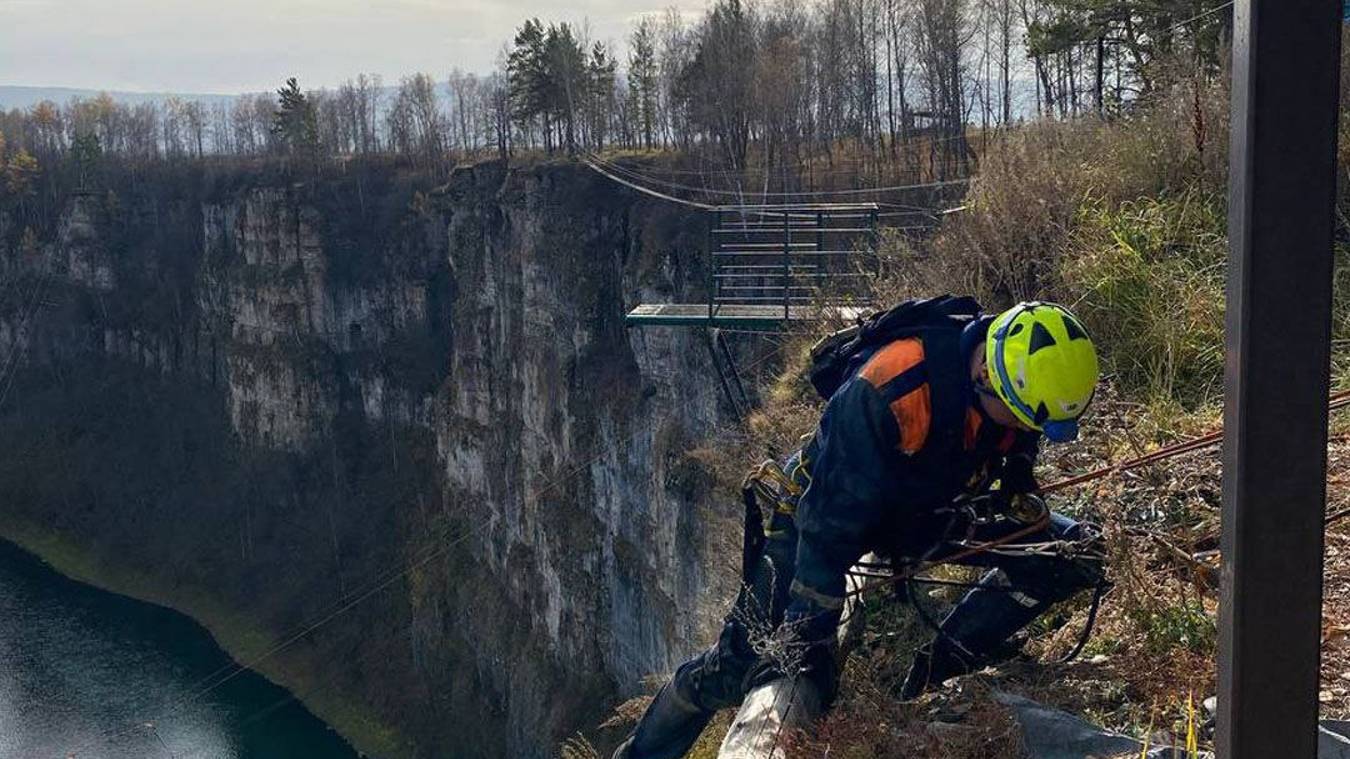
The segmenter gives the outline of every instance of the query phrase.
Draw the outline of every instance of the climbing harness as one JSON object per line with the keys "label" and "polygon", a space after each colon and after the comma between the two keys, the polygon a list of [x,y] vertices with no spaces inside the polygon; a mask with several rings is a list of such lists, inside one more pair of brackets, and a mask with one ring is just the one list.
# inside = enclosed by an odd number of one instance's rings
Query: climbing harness
{"label": "climbing harness", "polygon": [[[1084,523],[1085,537],[1020,544],[1018,540],[1049,527],[1050,512],[1042,498],[1025,494],[1015,501],[1016,505],[999,509],[997,493],[985,493],[978,496],[962,498],[941,512],[949,516],[944,535],[926,554],[910,565],[895,569],[890,564],[860,563],[862,571],[850,570],[852,576],[867,580],[862,586],[848,593],[847,597],[859,597],[877,589],[905,584],[908,600],[922,621],[957,650],[974,657],[959,641],[952,639],[919,603],[916,585],[924,584],[977,589],[995,592],[1027,594],[1028,590],[1016,586],[942,580],[919,576],[923,572],[982,553],[1010,556],[1050,556],[1096,562],[1106,559],[1100,551],[1101,530]],[[1102,577],[1095,582],[1087,619],[1074,647],[1058,663],[1067,663],[1077,657],[1089,641],[1094,628],[1101,600],[1111,584]],[[972,538],[975,528],[995,524],[1001,520],[1025,525],[995,540],[977,541]],[[936,559],[931,556],[941,545],[960,545],[958,550]],[[951,540],[958,522],[964,522],[966,535],[961,540]],[[894,569],[889,575],[880,572],[888,569]]]}
{"label": "climbing harness", "polygon": [[[891,577],[875,580],[847,593],[846,597],[860,596],[907,580],[925,571],[995,549],[1016,547],[1016,541],[1047,529],[1050,523],[1049,511],[1041,500],[1041,510],[1035,521],[996,539],[987,541],[974,541],[969,533],[966,538],[956,541],[939,540],[930,550],[930,554],[942,545],[950,542],[961,547],[948,555],[934,559],[926,555],[915,562],[896,571]],[[968,505],[962,504],[942,510],[950,516],[950,524],[954,525],[956,518],[964,512],[969,516]],[[991,497],[987,494],[978,498]]]}

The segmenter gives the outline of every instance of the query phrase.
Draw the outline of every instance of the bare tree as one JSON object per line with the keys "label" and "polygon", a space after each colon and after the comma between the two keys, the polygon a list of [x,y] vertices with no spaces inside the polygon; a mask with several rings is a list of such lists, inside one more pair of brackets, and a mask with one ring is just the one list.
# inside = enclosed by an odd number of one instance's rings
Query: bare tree
{"label": "bare tree", "polygon": [[919,55],[918,59],[928,106],[928,116],[933,126],[932,150],[940,177],[965,174],[968,170],[969,151],[966,139],[964,69],[963,56],[969,33],[968,0],[916,0],[916,39]]}

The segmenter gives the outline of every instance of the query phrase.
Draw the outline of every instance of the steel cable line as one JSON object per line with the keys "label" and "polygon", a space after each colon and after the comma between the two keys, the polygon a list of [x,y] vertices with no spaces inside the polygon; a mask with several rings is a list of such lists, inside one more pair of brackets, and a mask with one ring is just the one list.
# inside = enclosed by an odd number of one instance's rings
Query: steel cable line
{"label": "steel cable line", "polygon": [[593,159],[612,169],[625,174],[637,180],[646,181],[669,188],[734,197],[754,196],[765,197],[800,197],[833,196],[837,194],[866,194],[896,192],[902,190],[925,189],[968,183],[969,178],[931,182],[919,182],[919,184],[883,186],[876,188],[826,190],[810,190],[810,192],[747,192],[747,190],[728,190],[705,188],[661,180],[622,166],[593,155]]}
{"label": "steel cable line", "polygon": [[[444,544],[440,543],[456,529],[452,524],[442,528],[409,555],[411,565],[420,565],[426,554],[433,552]],[[232,670],[238,669],[242,665],[232,662],[219,668],[214,672],[200,679],[187,688],[188,691],[196,691],[210,682]],[[320,616],[325,616],[351,599],[366,592],[373,586],[359,587],[349,594],[344,594],[331,604]],[[298,636],[303,637],[308,629],[313,626],[314,622],[302,622],[281,638],[290,639]],[[384,573],[365,572],[360,580],[378,573],[379,579],[375,580],[374,585],[385,584],[392,579],[397,579],[390,574],[396,570],[387,567]],[[217,686],[211,685],[204,689],[208,691]],[[269,654],[263,654],[258,660],[265,659]]]}
{"label": "steel cable line", "polygon": [[[244,664],[228,665],[229,672],[208,685],[179,698],[161,710],[161,716],[148,722],[153,723],[160,722],[196,702],[246,671],[255,670],[259,664],[284,650],[402,578],[473,536],[479,527],[466,532],[453,541],[442,544],[419,561],[409,565],[363,592],[352,597],[321,618]],[[100,735],[68,752],[67,756],[75,756],[92,746],[111,741],[134,731],[148,721],[139,720],[124,729]]]}
{"label": "steel cable line", "polygon": [[1193,22],[1207,17],[1213,14],[1228,8],[1234,4],[1234,0],[1229,0],[1220,5],[1216,6],[1170,26],[1158,34],[1166,34]]}
{"label": "steel cable line", "polygon": [[19,284],[21,277],[19,274],[15,275],[3,281],[0,285],[0,305],[2,305],[7,301],[20,289]]}
{"label": "steel cable line", "polygon": [[[258,656],[251,658],[248,663],[227,665],[198,683],[213,680],[210,685],[203,685],[188,695],[171,702],[164,713],[171,715],[199,700],[247,670],[255,670],[258,665],[323,627],[374,595],[457,546],[485,531],[492,523],[485,520],[479,525],[469,529],[448,543],[434,543],[420,548],[413,554],[424,553],[423,557],[407,565],[361,592],[340,600],[335,608]],[[585,461],[539,487],[530,494],[531,501],[551,491],[611,453],[607,450],[592,455]],[[84,743],[65,756],[73,756],[93,745],[107,742],[132,732],[146,724],[147,720],[139,720],[125,728],[107,732]],[[746,370],[757,367],[778,354],[782,346],[775,346],[746,366]],[[626,444],[636,439],[646,428],[639,425],[621,441]],[[706,390],[693,394],[696,399],[705,393],[716,394],[721,388],[711,384]],[[223,674],[222,670],[229,670],[229,674]]]}
{"label": "steel cable line", "polygon": [[[282,701],[269,704],[251,712],[238,720],[240,725],[248,725],[264,717],[266,713],[292,701],[304,704],[304,699],[322,691],[330,685],[332,680],[340,674],[340,670],[331,670],[309,687],[302,691],[287,690],[287,698]],[[377,654],[388,652],[396,643],[413,637],[412,627],[408,626],[393,635],[388,636],[378,643],[366,647],[355,659],[347,660],[348,665],[368,663]]]}
{"label": "steel cable line", "polygon": [[587,154],[589,159],[611,169],[635,178],[668,188],[723,196],[742,197],[747,195],[765,198],[780,198],[852,195],[863,195],[934,188],[968,183],[970,179],[964,178],[931,182],[861,189],[827,190],[804,192],[748,192],[702,188],[663,180],[621,167],[594,154]]}
{"label": "steel cable line", "polygon": [[14,332],[14,342],[3,366],[0,366],[0,381],[5,384],[0,389],[0,407],[2,407],[19,369],[18,362],[18,355],[20,351],[20,333],[25,332],[32,322],[45,294],[50,277],[51,258],[49,255],[44,262],[43,272],[39,282],[35,284],[31,294],[29,305]]}
{"label": "steel cable line", "polygon": [[[715,175],[744,179],[750,178],[750,175],[762,175],[768,172],[762,167],[747,167],[742,170],[729,168],[713,167],[702,169],[684,169],[672,167],[653,167],[653,169],[667,175],[700,177]],[[861,168],[865,170],[869,164],[864,160],[836,158],[833,167],[828,166],[814,169],[806,167],[801,161],[789,168],[794,170],[808,172],[812,175],[828,176],[845,175],[856,176]],[[956,138],[948,137],[935,140],[933,142],[949,141]],[[854,168],[841,168],[840,165],[854,163]]]}
{"label": "steel cable line", "polygon": [[[588,158],[582,158],[583,164],[605,177],[624,186],[651,197],[704,211],[713,211],[720,210],[718,206],[673,196],[650,188],[616,175]],[[790,206],[774,212],[774,206],[745,206],[728,211],[746,216],[770,216],[776,218],[791,214]],[[953,209],[934,209],[933,213],[918,211],[883,212],[877,214],[878,218],[889,218],[901,216],[911,217],[917,216],[938,221],[940,216],[963,209],[965,206]],[[903,231],[928,231],[933,227],[922,225],[912,225],[900,227],[889,227]],[[873,205],[885,206],[892,205],[887,203],[877,203]],[[802,217],[809,216],[809,211],[802,214]],[[618,167],[610,167],[621,171]]]}
{"label": "steel cable line", "polygon": [[[684,201],[662,193],[655,193],[645,186],[638,187],[634,182],[646,182],[665,185],[672,189],[711,193],[734,194],[744,202],[745,193],[694,188],[688,185],[665,182],[612,163],[604,163],[605,168],[627,176],[630,181],[625,181],[606,172],[600,171],[608,177],[640,191],[655,195],[662,199],[688,203],[693,201]],[[878,201],[871,204],[879,207],[901,209],[878,213],[877,218],[918,217],[939,221],[941,216],[964,209],[964,206],[956,208],[931,208],[885,201]],[[761,215],[781,206],[743,204],[740,208],[726,210],[744,215]],[[699,202],[698,207],[704,210],[718,210],[719,206],[710,206]],[[902,230],[925,230],[931,228],[924,226],[901,227]],[[770,216],[781,216],[781,213],[771,213]],[[793,210],[789,205],[781,210]],[[880,192],[884,190],[869,190],[866,192]],[[808,210],[802,214],[809,215]]]}
{"label": "steel cable line", "polygon": [[583,163],[596,172],[616,182],[646,195],[662,200],[706,211],[716,210],[713,205],[668,195],[626,180],[608,171],[599,164],[588,158],[583,158]]}
{"label": "steel cable line", "polygon": [[[200,690],[209,691],[235,676],[239,672],[230,672],[242,666],[232,661],[183,689],[188,692]],[[426,553],[433,552],[443,545],[439,542],[448,537],[456,529],[452,524],[440,529],[433,537],[426,539],[425,544],[413,551],[410,556],[412,564],[420,564]],[[322,614],[326,615],[356,596],[369,590],[370,586],[355,589],[352,593],[344,594],[331,604]],[[304,630],[312,626],[312,622],[303,622],[281,637],[285,639],[305,635]],[[382,583],[392,578],[389,574],[394,569],[388,569],[375,583]],[[223,675],[228,675],[223,679],[211,685],[207,685]],[[365,572],[361,579],[376,573]],[[180,696],[176,701],[185,700],[186,696]],[[267,654],[259,657],[260,662]]]}

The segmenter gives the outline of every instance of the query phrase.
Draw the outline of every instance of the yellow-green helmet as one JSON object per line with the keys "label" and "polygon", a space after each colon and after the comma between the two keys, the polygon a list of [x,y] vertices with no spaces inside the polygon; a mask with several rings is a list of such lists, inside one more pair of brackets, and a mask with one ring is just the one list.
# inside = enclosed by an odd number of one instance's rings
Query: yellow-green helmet
{"label": "yellow-green helmet", "polygon": [[1094,345],[1081,323],[1068,309],[1053,303],[1025,302],[1000,314],[989,328],[985,357],[991,385],[998,396],[1021,422],[1044,433],[1051,441],[1062,442],[1075,439],[1078,431],[1077,420],[1090,404],[1100,374]]}

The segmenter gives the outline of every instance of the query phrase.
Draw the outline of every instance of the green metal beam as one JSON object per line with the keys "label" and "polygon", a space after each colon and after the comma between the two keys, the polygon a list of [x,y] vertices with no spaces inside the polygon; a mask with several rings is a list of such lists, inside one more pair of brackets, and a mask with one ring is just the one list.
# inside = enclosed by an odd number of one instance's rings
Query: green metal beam
{"label": "green metal beam", "polygon": [[776,304],[752,305],[718,305],[711,309],[705,304],[650,304],[636,306],[625,318],[626,325],[631,327],[646,326],[701,326],[732,327],[744,329],[776,329],[786,321],[835,321],[852,322],[871,312],[872,308],[853,306],[823,306],[806,305],[790,307],[785,319],[784,307]]}

